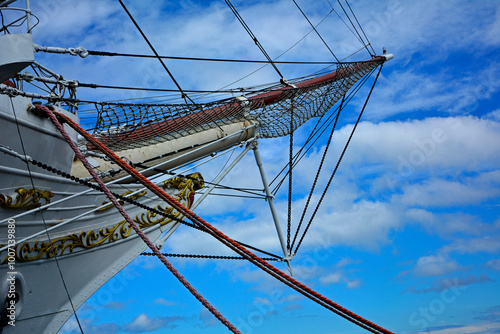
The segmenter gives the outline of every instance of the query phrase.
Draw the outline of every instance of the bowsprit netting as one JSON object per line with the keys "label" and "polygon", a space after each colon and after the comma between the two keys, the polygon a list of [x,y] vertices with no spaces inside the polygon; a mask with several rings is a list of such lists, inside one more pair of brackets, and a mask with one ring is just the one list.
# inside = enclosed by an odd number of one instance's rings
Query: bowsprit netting
{"label": "bowsprit netting", "polygon": [[98,111],[97,123],[93,135],[115,151],[142,147],[171,140],[242,121],[258,121],[260,128],[260,137],[269,138],[288,135],[312,117],[323,116],[358,80],[386,60],[382,57],[376,57],[368,61],[352,63],[339,63],[335,71],[305,80],[291,80],[286,87],[265,89],[259,94],[248,97],[242,96],[230,99],[200,104],[112,104],[106,103],[96,104]]}

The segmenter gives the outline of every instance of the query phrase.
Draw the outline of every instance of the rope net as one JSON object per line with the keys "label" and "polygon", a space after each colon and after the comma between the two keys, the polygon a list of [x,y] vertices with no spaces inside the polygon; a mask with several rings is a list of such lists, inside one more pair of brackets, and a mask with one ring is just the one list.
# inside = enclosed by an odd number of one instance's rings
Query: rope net
{"label": "rope net", "polygon": [[352,63],[338,63],[335,71],[304,80],[295,80],[288,82],[286,87],[271,87],[254,96],[246,97],[242,96],[208,103],[194,104],[140,104],[100,103],[96,104],[98,114],[96,126],[92,131],[95,137],[115,151],[137,148],[160,143],[238,122],[255,121],[259,123],[261,138],[270,138],[288,135],[311,118],[324,115],[357,81],[384,61],[381,56],[368,61]]}

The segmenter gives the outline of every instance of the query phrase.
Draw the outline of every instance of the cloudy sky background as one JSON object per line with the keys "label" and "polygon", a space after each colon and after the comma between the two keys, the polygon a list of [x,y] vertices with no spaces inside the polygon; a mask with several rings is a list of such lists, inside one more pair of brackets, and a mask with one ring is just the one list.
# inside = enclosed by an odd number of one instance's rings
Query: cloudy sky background
{"label": "cloudy sky background", "polygon": [[[500,333],[500,291],[498,284],[500,265],[500,109],[499,105],[500,73],[500,1],[351,1],[351,5],[377,53],[384,47],[396,57],[385,65],[367,109],[314,223],[292,264],[295,277],[340,304],[397,333]],[[172,260],[183,275],[243,333],[287,332],[292,333],[363,333],[360,329],[302,297],[246,263],[192,260]],[[154,259],[141,257],[105,285],[78,311],[85,333],[191,333],[218,333],[226,330]],[[124,1],[161,55],[248,59],[264,59],[223,1]],[[116,1],[31,1],[34,12],[42,21],[32,34],[39,45],[70,47],[83,46],[91,50],[151,54],[129,19]],[[87,83],[158,88],[175,88],[156,60],[89,57],[85,59],[37,54],[38,61],[68,78]],[[212,196],[196,212],[233,238],[279,254],[280,248],[266,202],[254,200],[228,199]],[[273,59],[310,32],[310,26],[290,0],[276,1],[236,1],[232,2]],[[226,86],[262,66],[254,64],[229,64],[170,61],[166,62],[183,89],[214,89]],[[339,19],[326,0],[297,1],[314,25],[325,19],[317,30],[340,59],[360,49],[360,44]],[[167,252],[199,254],[231,254],[216,242],[183,227],[164,245]],[[295,171],[293,219],[299,218],[324,147],[324,141],[306,156]],[[313,32],[279,60],[332,60],[331,54]],[[270,180],[287,161],[288,137],[259,142]],[[364,99],[355,99],[335,135],[325,169],[331,172]],[[262,187],[251,154],[225,179],[224,184],[254,188]],[[143,98],[152,94],[80,89],[80,99],[108,99]],[[277,75],[269,66],[234,86],[239,86],[278,81]],[[314,66],[279,66],[289,79],[320,69]],[[200,171],[208,181],[215,176],[226,161],[225,157]],[[286,222],[286,191],[276,197],[282,221]],[[74,318],[60,332],[79,333]],[[296,135],[298,149],[310,125]],[[323,187],[330,176],[324,172],[317,183]],[[351,59],[367,59],[368,53],[361,51]]]}

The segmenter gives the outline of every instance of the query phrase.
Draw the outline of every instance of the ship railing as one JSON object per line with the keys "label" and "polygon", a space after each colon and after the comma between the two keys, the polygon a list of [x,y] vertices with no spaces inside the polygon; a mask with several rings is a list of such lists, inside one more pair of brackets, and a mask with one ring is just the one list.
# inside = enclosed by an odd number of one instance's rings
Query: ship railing
{"label": "ship railing", "polygon": [[32,17],[37,17],[32,14],[29,4],[29,0],[26,0],[26,8],[14,7],[6,7],[17,0],[0,0],[0,12],[1,10],[4,17],[4,21],[11,22],[7,24],[3,24],[0,28],[0,33],[11,33],[8,28],[20,29],[20,32],[25,33],[30,33],[34,26],[32,24]]}
{"label": "ship railing", "polygon": [[[40,47],[34,44],[31,35],[31,31],[38,23],[38,18],[32,14],[29,4],[29,0],[26,0],[26,8],[12,7],[7,6],[15,2],[11,0],[0,0],[0,10],[3,19],[0,28],[0,36],[7,35],[4,39],[7,39],[1,47],[11,50],[10,56],[0,57],[0,66],[2,71],[7,71],[6,73],[0,73],[0,83],[7,83],[7,87],[3,87],[1,93],[13,96],[24,96],[46,100],[61,107],[65,95],[68,96],[70,101],[76,101],[76,89],[77,85],[76,81],[70,81],[64,80],[62,76],[56,73],[44,66],[34,61],[34,52],[38,52]],[[68,106],[68,111],[73,112],[76,108],[76,103],[72,102],[65,102]],[[28,71],[23,71],[27,66],[31,66],[35,73],[41,72],[43,76],[34,75]],[[27,92],[23,87],[24,83],[30,84],[30,87],[33,87],[35,92]],[[19,63],[13,66],[5,63],[11,61]],[[32,17],[37,20],[33,26],[32,22]],[[37,86],[36,81],[44,83]],[[6,66],[12,66],[7,70]],[[14,59],[13,54],[18,58]]]}

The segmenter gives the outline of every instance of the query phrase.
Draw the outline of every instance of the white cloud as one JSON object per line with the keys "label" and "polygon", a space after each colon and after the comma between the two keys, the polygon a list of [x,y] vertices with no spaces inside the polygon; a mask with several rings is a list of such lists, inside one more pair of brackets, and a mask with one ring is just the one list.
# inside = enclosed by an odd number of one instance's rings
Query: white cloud
{"label": "white cloud", "polygon": [[476,236],[494,233],[499,228],[494,224],[481,222],[480,218],[472,215],[461,213],[447,213],[441,214],[421,209],[410,209],[406,212],[405,216],[409,219],[416,222],[425,228],[429,234],[436,234],[444,238],[448,239],[458,235]]}
{"label": "white cloud", "polygon": [[[357,167],[368,164],[372,165],[379,164],[385,165],[390,164],[392,168],[386,171],[400,179],[417,176],[419,171],[424,170],[435,175],[446,175],[450,172],[450,168],[457,168],[464,171],[488,171],[498,166],[499,158],[497,152],[499,147],[500,137],[500,123],[473,117],[449,117],[445,118],[427,118],[423,120],[415,120],[391,122],[383,122],[376,124],[369,122],[362,122],[359,126],[350,146],[346,159],[343,164],[349,163]],[[338,131],[337,138],[338,142],[343,142],[350,132],[352,126],[348,126]]]}
{"label": "white cloud", "polygon": [[146,313],[142,313],[134,319],[127,327],[127,330],[131,332],[145,332],[154,330],[163,327],[163,322],[160,320],[149,317]]}
{"label": "white cloud", "polygon": [[493,111],[492,111],[486,115],[485,114],[484,118],[489,119],[491,119],[498,122],[499,120],[500,122],[500,109],[498,109]]}
{"label": "white cloud", "polygon": [[362,262],[359,260],[354,260],[349,258],[345,258],[341,260],[335,265],[338,267],[344,267],[351,264],[358,264]]}
{"label": "white cloud", "polygon": [[500,326],[498,323],[492,322],[483,322],[483,323],[463,325],[451,325],[436,327],[431,327],[424,330],[420,330],[413,333],[429,333],[430,330],[434,334],[490,334],[497,333]]}
{"label": "white cloud", "polygon": [[[493,186],[499,182],[494,182],[488,185],[482,185],[479,188],[475,181],[470,184],[465,184],[459,181],[448,181],[440,179],[432,179],[421,184],[413,184],[402,188],[403,194],[394,197],[394,201],[399,202],[407,206],[441,207],[452,206],[467,204],[476,204],[488,199],[497,197],[500,193],[500,189],[495,189]],[[499,175],[500,173],[495,173]]]}
{"label": "white cloud", "polygon": [[319,278],[320,283],[325,285],[338,283],[342,281],[343,279],[343,275],[339,272],[332,272],[334,273],[330,273],[327,275],[323,276]]}
{"label": "white cloud", "polygon": [[354,279],[352,280],[348,278],[347,278],[345,274],[341,272],[333,272],[321,277],[320,276],[319,282],[323,285],[328,285],[332,284],[345,283],[347,289],[352,289],[357,288],[362,285],[362,281],[358,279]]}
{"label": "white cloud", "polygon": [[[495,281],[483,273],[477,276],[473,275],[469,275],[464,277],[460,277],[448,278],[449,277],[433,279],[430,283],[422,280],[417,281],[415,285],[406,290],[418,294],[422,293],[437,292],[442,292],[446,290],[452,290],[457,295],[461,295],[463,290],[467,289],[468,285],[477,284],[490,283]],[[423,285],[424,287],[420,287]]]}
{"label": "white cloud", "polygon": [[416,276],[442,276],[450,273],[459,269],[458,264],[442,255],[432,255],[428,256],[425,256],[418,259],[416,264],[413,270]]}
{"label": "white cloud", "polygon": [[488,29],[484,35],[484,39],[483,39],[486,43],[487,45],[494,46],[498,46],[500,43],[500,37],[497,32],[500,31],[500,8],[497,7],[495,14],[494,20],[487,26],[487,30]]}
{"label": "white cloud", "polygon": [[[380,32],[371,38],[374,45],[383,45],[397,52],[408,56],[416,52],[424,52],[430,57],[447,49],[456,50],[474,47],[474,52],[478,48],[485,48],[494,43],[492,32],[498,21],[498,14],[495,18],[499,3],[494,2],[480,3],[466,3],[459,1],[448,1],[444,3],[427,0],[429,1],[409,2],[396,1],[388,2],[381,2],[368,7],[358,16],[365,15],[362,24],[366,24],[369,20],[379,22]],[[475,23],[480,20],[486,23],[482,26]],[[388,11],[394,15],[387,15]],[[430,50],[429,45],[434,46]]]}
{"label": "white cloud", "polygon": [[167,306],[172,306],[176,304],[175,302],[169,301],[163,298],[159,298],[153,301],[155,302],[153,303]]}
{"label": "white cloud", "polygon": [[321,208],[315,224],[311,227],[304,242],[307,246],[328,245],[348,245],[373,250],[378,249],[380,246],[389,242],[388,233],[399,226],[400,222],[396,212],[384,204],[380,203],[361,203],[353,204],[350,210],[331,212],[336,206],[330,206],[328,202],[323,209]]}
{"label": "white cloud", "polygon": [[491,268],[495,270],[500,271],[500,259],[494,259],[489,261],[488,261],[486,265]]}
{"label": "white cloud", "polygon": [[145,313],[140,314],[123,328],[124,331],[134,333],[140,333],[153,331],[162,328],[174,328],[178,325],[175,322],[182,319],[181,317],[172,316],[166,317],[160,317],[156,318],[150,316]]}
{"label": "white cloud", "polygon": [[203,307],[200,311],[199,316],[199,320],[201,324],[201,327],[205,328],[210,327],[216,327],[220,325],[220,323],[218,319],[207,309]]}
{"label": "white cloud", "polygon": [[95,322],[80,316],[79,319],[79,324],[73,315],[64,325],[60,330],[59,333],[64,334],[76,334],[81,333],[80,324],[85,333],[94,334],[107,333],[111,334],[115,333],[119,333],[121,328],[118,324],[114,323],[103,323],[99,324]]}
{"label": "white cloud", "polygon": [[498,238],[498,235],[490,235],[482,237],[467,239],[457,239],[451,244],[443,247],[442,251],[446,253],[456,252],[460,254],[472,254],[480,252],[492,253],[493,254],[497,253],[500,249],[500,238]]}

